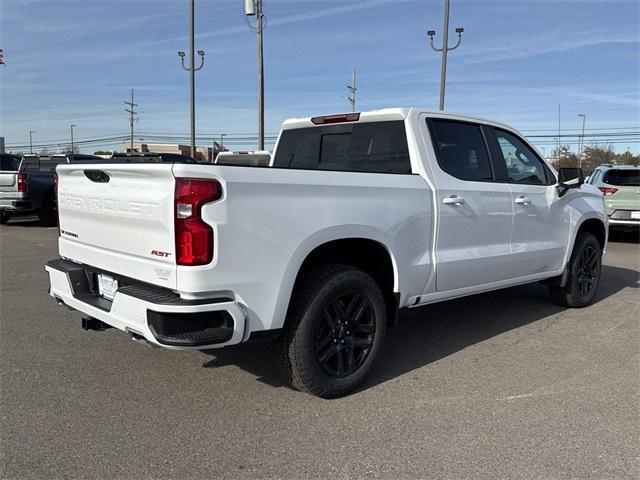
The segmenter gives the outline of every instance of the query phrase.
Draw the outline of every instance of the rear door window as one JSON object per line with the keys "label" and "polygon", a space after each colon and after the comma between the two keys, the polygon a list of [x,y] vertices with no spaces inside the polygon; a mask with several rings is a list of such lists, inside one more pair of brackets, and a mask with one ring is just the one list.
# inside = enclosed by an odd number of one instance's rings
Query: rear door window
{"label": "rear door window", "polygon": [[386,121],[384,122],[368,122],[286,130],[282,132],[274,161],[273,167],[379,173],[411,173],[411,168],[404,121]]}
{"label": "rear door window", "polygon": [[429,123],[434,145],[440,167],[449,174],[459,179],[469,181],[492,181],[494,177],[485,141],[479,125],[458,121],[434,119],[430,119]]}
{"label": "rear door window", "polygon": [[621,186],[640,186],[640,169],[610,169],[604,173],[603,182],[610,185]]}

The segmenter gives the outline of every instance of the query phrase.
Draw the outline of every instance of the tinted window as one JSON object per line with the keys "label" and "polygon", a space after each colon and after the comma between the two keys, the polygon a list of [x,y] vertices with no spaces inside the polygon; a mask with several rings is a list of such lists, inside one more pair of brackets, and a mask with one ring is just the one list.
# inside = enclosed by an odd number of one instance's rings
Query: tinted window
{"label": "tinted window", "polygon": [[507,176],[509,182],[525,184],[536,184],[545,185],[548,183],[547,178],[547,173],[543,163],[534,152],[531,148],[526,145],[522,140],[510,133],[502,130],[494,129],[502,156],[506,166]]}
{"label": "tinted window", "polygon": [[38,158],[34,157],[26,157],[23,159],[22,166],[22,170],[26,172],[32,171],[31,172],[40,170],[39,169],[40,161]]}
{"label": "tinted window", "polygon": [[6,155],[2,154],[4,155],[0,155],[0,170],[5,171],[18,171],[21,159],[19,157],[11,155]]}
{"label": "tinted window", "polygon": [[431,119],[431,127],[440,166],[444,171],[457,178],[470,181],[485,181],[494,179],[484,139],[479,126],[462,122]]}
{"label": "tinted window", "polygon": [[623,186],[640,186],[640,169],[610,169],[604,175],[603,182],[610,185]]}
{"label": "tinted window", "polygon": [[274,167],[363,172],[392,173],[411,173],[411,168],[405,130],[404,121],[387,121],[336,125],[288,130],[283,131],[274,160]]}
{"label": "tinted window", "polygon": [[62,164],[67,164],[66,158],[62,157],[63,158],[41,158],[40,161],[39,171],[50,172],[55,172],[57,165]]}

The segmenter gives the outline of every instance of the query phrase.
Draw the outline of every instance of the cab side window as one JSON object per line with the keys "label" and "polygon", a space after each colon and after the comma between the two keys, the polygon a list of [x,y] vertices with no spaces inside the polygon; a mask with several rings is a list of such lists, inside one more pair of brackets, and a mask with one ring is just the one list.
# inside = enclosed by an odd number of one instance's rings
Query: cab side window
{"label": "cab side window", "polygon": [[429,123],[431,134],[433,139],[439,165],[447,173],[459,179],[469,181],[492,181],[494,178],[485,141],[479,125],[457,121],[430,119]]}
{"label": "cab side window", "polygon": [[544,164],[531,148],[527,146],[524,142],[514,135],[503,130],[498,129],[494,129],[498,144],[501,153],[506,167],[507,181],[511,183],[539,185],[548,185],[550,182],[550,174]]}

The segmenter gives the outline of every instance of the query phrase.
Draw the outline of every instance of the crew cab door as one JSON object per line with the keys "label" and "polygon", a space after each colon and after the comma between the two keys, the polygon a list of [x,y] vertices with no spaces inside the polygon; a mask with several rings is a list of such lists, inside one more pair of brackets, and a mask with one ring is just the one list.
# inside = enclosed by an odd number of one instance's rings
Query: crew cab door
{"label": "crew cab door", "polygon": [[435,250],[436,272],[436,290],[440,292],[475,286],[509,279],[511,252],[510,246],[513,209],[511,192],[507,184],[496,181],[496,177],[489,153],[488,143],[483,126],[474,123],[436,118],[427,118],[427,124],[437,160],[430,162],[431,174],[436,185],[437,227]]}
{"label": "crew cab door", "polygon": [[554,175],[544,162],[526,142],[514,133],[490,126],[490,135],[495,146],[496,166],[500,180],[506,182],[511,190],[514,213],[511,238],[512,254],[512,268],[510,276],[514,278],[561,269],[569,240],[570,224],[569,212],[559,195],[555,186],[556,180]]}

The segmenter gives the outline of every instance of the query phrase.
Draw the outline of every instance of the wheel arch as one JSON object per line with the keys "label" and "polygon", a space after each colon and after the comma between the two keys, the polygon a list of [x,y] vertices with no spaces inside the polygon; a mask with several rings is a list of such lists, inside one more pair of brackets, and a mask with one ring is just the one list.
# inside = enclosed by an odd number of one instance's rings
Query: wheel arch
{"label": "wheel arch", "polygon": [[572,251],[575,246],[575,242],[578,236],[582,232],[587,232],[593,234],[597,239],[600,246],[603,251],[605,250],[607,239],[607,228],[604,222],[598,218],[589,218],[581,222],[576,232],[576,235],[573,242]]}
{"label": "wheel arch", "polygon": [[608,235],[608,230],[606,221],[599,217],[595,217],[591,216],[583,219],[575,224],[578,226],[574,229],[574,233],[569,244],[565,258],[563,273],[559,276],[546,280],[547,285],[565,287],[568,277],[568,267],[571,256],[574,250],[577,239],[581,232],[587,232],[593,234],[596,238],[603,252],[605,251]]}
{"label": "wheel arch", "polygon": [[303,272],[316,265],[326,263],[341,263],[354,266],[361,269],[372,276],[382,291],[387,309],[387,323],[393,326],[396,322],[400,299],[399,288],[398,268],[394,254],[382,239],[371,236],[336,236],[312,243],[304,249],[304,253],[298,252],[296,259],[291,261],[281,289],[280,297],[276,311],[276,318],[281,319],[280,326],[284,326],[289,307],[299,284]]}

